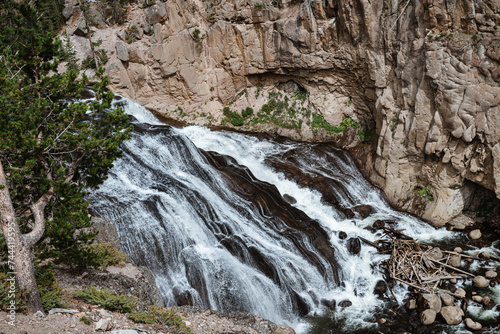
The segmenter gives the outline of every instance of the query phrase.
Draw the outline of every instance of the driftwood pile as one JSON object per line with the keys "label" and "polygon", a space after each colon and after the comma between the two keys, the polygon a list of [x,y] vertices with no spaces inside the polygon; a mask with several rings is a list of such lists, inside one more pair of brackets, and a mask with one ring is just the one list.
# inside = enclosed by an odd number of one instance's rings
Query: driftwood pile
{"label": "driftwood pile", "polygon": [[[443,291],[438,287],[447,280],[454,279],[460,279],[468,277],[474,277],[474,275],[450,264],[452,257],[457,256],[474,259],[473,257],[460,253],[449,251],[443,251],[438,248],[434,248],[422,245],[412,238],[402,233],[402,230],[395,230],[381,224],[377,228],[382,229],[387,239],[378,240],[375,244],[364,239],[361,240],[377,248],[380,253],[387,253],[391,255],[390,258],[382,263],[385,270],[386,282],[394,280],[410,286],[420,292],[427,293],[438,293]],[[461,297],[447,290],[446,293],[459,297]],[[392,284],[388,284],[389,289]]]}

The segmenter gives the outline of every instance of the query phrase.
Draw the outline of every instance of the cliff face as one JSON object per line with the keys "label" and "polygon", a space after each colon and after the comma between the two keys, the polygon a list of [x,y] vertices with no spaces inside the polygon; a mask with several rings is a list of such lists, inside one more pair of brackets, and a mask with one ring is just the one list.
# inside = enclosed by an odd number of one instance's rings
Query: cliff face
{"label": "cliff face", "polygon": [[[293,106],[293,117],[301,119],[300,126],[283,126],[283,121],[262,117],[244,127],[311,141],[333,140],[352,151],[367,177],[383,190],[394,205],[440,225],[461,214],[464,209],[477,209],[480,201],[500,199],[500,28],[500,2],[495,0],[250,0],[167,0],[146,8],[140,2],[129,6],[125,25],[112,25],[96,12],[93,40],[101,39],[110,56],[107,68],[113,90],[165,115],[197,124],[220,124],[224,117],[222,109],[226,106],[235,111],[248,107],[258,110],[269,103],[272,96]],[[69,2],[65,12],[68,19],[68,30],[81,58],[88,53],[88,40],[83,35],[78,3]],[[360,124],[363,134],[375,129],[376,135],[371,141],[356,135],[356,129],[348,126],[343,135],[336,135],[317,127],[324,120],[333,125],[340,124],[347,117]]]}

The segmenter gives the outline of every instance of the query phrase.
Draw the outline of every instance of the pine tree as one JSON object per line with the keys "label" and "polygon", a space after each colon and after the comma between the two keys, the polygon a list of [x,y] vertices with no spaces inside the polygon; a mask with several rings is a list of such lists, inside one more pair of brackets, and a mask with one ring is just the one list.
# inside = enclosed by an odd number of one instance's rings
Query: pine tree
{"label": "pine tree", "polygon": [[43,309],[36,283],[33,262],[33,249],[43,236],[60,241],[52,244],[52,250],[65,251],[56,247],[68,247],[72,242],[59,239],[69,234],[56,232],[65,228],[64,223],[86,225],[88,221],[83,193],[87,189],[96,187],[103,182],[115,159],[120,155],[119,144],[130,137],[127,115],[120,108],[109,110],[114,95],[105,89],[108,82],[101,68],[96,73],[97,81],[94,85],[95,99],[88,103],[78,100],[89,81],[84,74],[80,80],[76,70],[59,73],[57,69],[61,53],[61,43],[51,31],[43,28],[35,8],[27,1],[6,0],[0,3],[0,218],[3,235],[9,251],[14,251],[14,256],[8,262],[11,271],[16,272],[16,284],[27,302],[30,313]]}

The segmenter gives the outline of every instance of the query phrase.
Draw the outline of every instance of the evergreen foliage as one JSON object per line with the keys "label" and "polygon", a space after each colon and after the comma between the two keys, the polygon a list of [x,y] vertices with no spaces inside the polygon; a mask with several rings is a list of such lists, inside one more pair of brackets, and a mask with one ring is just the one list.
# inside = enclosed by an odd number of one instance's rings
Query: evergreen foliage
{"label": "evergreen foliage", "polygon": [[64,24],[65,23],[65,19],[62,13],[65,5],[65,0],[37,0],[33,3],[38,13],[39,22],[43,29],[46,30],[57,33]]}
{"label": "evergreen foliage", "polygon": [[5,0],[0,3],[0,160],[6,176],[9,197],[12,201],[21,233],[26,234],[33,230],[36,222],[33,204],[42,198],[49,198],[43,212],[46,221],[42,241],[35,245],[34,252],[39,261],[50,258],[56,263],[63,262],[81,266],[94,265],[93,254],[86,246],[93,241],[94,233],[75,233],[80,229],[91,225],[87,210],[88,204],[83,197],[87,189],[95,188],[103,182],[115,159],[120,156],[119,144],[130,137],[131,128],[127,116],[121,108],[110,110],[114,95],[106,89],[108,82],[101,68],[96,71],[96,81],[93,87],[95,98],[89,102],[81,100],[82,94],[90,82],[85,75],[80,76],[74,68],[62,73],[58,73],[58,64],[64,57],[61,41],[55,38],[55,33],[45,27],[35,7],[28,1]]}

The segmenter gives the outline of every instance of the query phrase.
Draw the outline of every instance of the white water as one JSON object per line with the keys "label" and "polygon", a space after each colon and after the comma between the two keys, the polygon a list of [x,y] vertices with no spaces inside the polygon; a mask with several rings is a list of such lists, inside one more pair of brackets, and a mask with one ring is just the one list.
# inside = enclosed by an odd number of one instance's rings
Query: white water
{"label": "white water", "polygon": [[[382,237],[365,229],[378,219],[390,219],[398,222],[396,228],[404,228],[406,233],[421,240],[439,240],[451,236],[450,232],[435,229],[413,217],[392,210],[378,191],[366,182],[347,155],[333,149],[324,155],[316,155],[311,145],[291,142],[281,143],[236,133],[210,130],[200,127],[174,129],[164,125],[137,103],[126,100],[125,111],[137,119],[137,129],[134,138],[124,144],[124,157],[116,162],[108,179],[89,199],[96,215],[115,221],[123,248],[135,262],[148,266],[154,273],[157,285],[167,303],[173,304],[179,292],[189,291],[196,306],[226,311],[251,313],[293,327],[299,332],[305,331],[307,326],[298,316],[293,296],[295,292],[310,307],[310,314],[322,312],[321,299],[350,300],[353,306],[341,310],[349,327],[373,326],[366,321],[382,303],[372,292],[376,283],[382,276],[377,270],[377,264],[387,257],[377,254],[373,248],[363,245],[360,255],[352,255],[346,250],[345,241],[337,237],[339,231],[345,231],[350,238],[360,236],[373,241]],[[336,284],[332,275],[323,275],[294,242],[280,236],[280,232],[270,226],[269,221],[276,218],[268,217],[254,205],[230,190],[220,172],[210,165],[198,149],[216,152],[234,158],[239,165],[246,166],[257,179],[275,185],[282,195],[287,194],[298,200],[294,206],[318,222],[328,234],[340,269],[338,274],[343,285]],[[304,173],[341,181],[348,193],[337,192],[341,205],[348,208],[360,204],[368,204],[377,211],[366,219],[357,218],[347,219],[332,206],[322,203],[322,196],[318,191],[299,186],[266,163],[270,160],[280,161],[282,156],[290,150],[300,150],[301,156],[295,156],[297,166]],[[258,251],[274,270],[272,279],[256,267],[248,248]],[[304,236],[301,246],[319,258],[322,266],[328,268],[329,264]],[[228,251],[225,241],[235,242],[238,246],[239,257]],[[406,289],[397,287],[394,292],[399,301],[403,300]]]}

